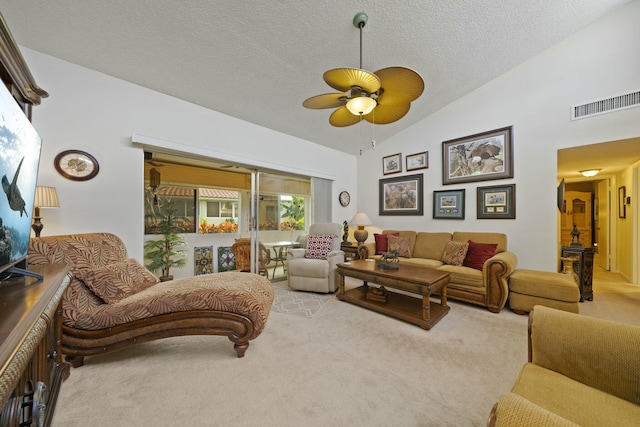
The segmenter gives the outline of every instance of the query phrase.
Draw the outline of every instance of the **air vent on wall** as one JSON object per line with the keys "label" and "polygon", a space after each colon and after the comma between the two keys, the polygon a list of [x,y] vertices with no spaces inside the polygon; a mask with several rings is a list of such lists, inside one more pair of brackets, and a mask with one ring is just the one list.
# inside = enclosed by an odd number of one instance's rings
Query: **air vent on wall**
{"label": "air vent on wall", "polygon": [[611,112],[640,106],[640,90],[622,95],[615,96],[600,100],[579,105],[571,105],[571,120],[576,120]]}

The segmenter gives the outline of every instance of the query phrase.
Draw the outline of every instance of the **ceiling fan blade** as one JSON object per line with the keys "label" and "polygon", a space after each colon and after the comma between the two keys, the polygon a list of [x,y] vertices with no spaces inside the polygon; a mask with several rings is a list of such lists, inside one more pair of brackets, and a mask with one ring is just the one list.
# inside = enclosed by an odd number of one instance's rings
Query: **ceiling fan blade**
{"label": "ceiling fan blade", "polygon": [[354,115],[345,107],[341,107],[332,113],[329,119],[330,124],[336,127],[344,127],[352,125],[357,123],[361,121],[361,117]]}
{"label": "ceiling fan blade", "polygon": [[378,98],[378,105],[392,105],[409,103],[417,99],[424,92],[424,82],[421,76],[416,72],[410,69],[403,67],[389,67],[374,72],[380,79],[383,92]]}
{"label": "ceiling fan blade", "polygon": [[379,90],[381,83],[379,77],[372,73],[365,70],[354,68],[338,68],[326,71],[323,75],[325,82],[330,86],[337,90],[345,92],[351,90],[352,86],[358,86],[368,93],[373,93]]}
{"label": "ceiling fan blade", "polygon": [[410,108],[410,102],[405,104],[387,105],[379,105],[370,113],[362,117],[369,122],[375,124],[388,124],[397,121],[406,115]]}
{"label": "ceiling fan blade", "polygon": [[346,97],[344,93],[332,93],[330,94],[325,94],[319,95],[309,98],[303,102],[303,106],[307,108],[314,109],[336,108],[346,105]]}

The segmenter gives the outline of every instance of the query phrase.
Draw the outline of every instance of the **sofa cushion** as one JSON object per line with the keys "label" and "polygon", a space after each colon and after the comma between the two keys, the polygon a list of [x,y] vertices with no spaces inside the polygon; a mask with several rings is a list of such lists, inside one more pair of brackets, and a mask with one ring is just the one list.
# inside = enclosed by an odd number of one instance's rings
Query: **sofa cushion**
{"label": "sofa cushion", "polygon": [[412,258],[412,243],[410,238],[406,237],[400,237],[390,234],[388,237],[388,251],[398,251],[398,256],[408,258]]}
{"label": "sofa cushion", "polygon": [[493,243],[479,243],[468,240],[469,245],[466,256],[462,265],[479,270],[483,270],[484,263],[496,253],[497,244]]}
{"label": "sofa cushion", "polygon": [[479,243],[490,243],[497,244],[496,253],[507,251],[507,238],[506,234],[502,233],[486,232],[454,232],[451,240],[457,241],[461,241],[465,242],[469,240]]}
{"label": "sofa cushion", "polygon": [[451,272],[449,286],[462,285],[474,289],[481,290],[485,288],[484,280],[482,271],[473,268],[462,266],[455,266],[443,264],[438,269]]}
{"label": "sofa cushion", "polygon": [[412,252],[415,245],[416,240],[417,232],[412,230],[383,230],[382,233],[385,234],[399,234],[399,237],[408,238],[410,239],[410,247],[412,248]]}
{"label": "sofa cushion", "polygon": [[159,282],[157,277],[134,259],[126,259],[126,260],[91,269],[84,269],[76,272],[76,276],[81,280],[98,296],[108,304],[112,304],[141,291]]}
{"label": "sofa cushion", "polygon": [[326,259],[328,254],[331,250],[334,236],[330,235],[309,235],[307,239],[307,250],[304,258],[319,259]]}
{"label": "sofa cushion", "polygon": [[[388,234],[382,234],[374,233],[375,245],[375,254],[378,255],[388,251]],[[399,236],[399,233],[390,233],[390,234],[395,236]]]}
{"label": "sofa cushion", "polygon": [[601,426],[609,425],[618,426],[636,425],[640,417],[640,406],[574,380],[556,372],[528,362],[523,367],[511,391],[521,396],[535,404],[564,418],[572,421],[580,425]]}
{"label": "sofa cushion", "polygon": [[466,242],[459,242],[449,241],[445,247],[444,252],[442,256],[442,261],[446,264],[451,265],[458,266],[462,265],[465,259],[468,250],[469,244]]}
{"label": "sofa cushion", "polygon": [[415,244],[413,248],[412,255],[414,257],[441,260],[446,244],[451,241],[452,235],[451,233],[443,232],[417,232]]}

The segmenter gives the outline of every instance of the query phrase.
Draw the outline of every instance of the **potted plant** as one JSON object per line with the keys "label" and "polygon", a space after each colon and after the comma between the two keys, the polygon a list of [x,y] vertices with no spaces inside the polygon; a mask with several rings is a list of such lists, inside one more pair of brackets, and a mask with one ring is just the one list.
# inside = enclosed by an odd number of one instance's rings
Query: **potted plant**
{"label": "potted plant", "polygon": [[175,214],[175,208],[171,202],[168,202],[164,209],[160,209],[155,215],[156,222],[154,228],[158,234],[162,234],[163,238],[156,240],[150,240],[144,243],[144,247],[145,259],[150,261],[146,266],[150,271],[154,272],[160,270],[161,272],[160,280],[165,281],[172,280],[173,276],[170,273],[170,268],[174,267],[179,268],[185,266],[187,262],[185,255],[186,250],[179,248],[186,245],[185,239],[177,233],[180,229],[179,225],[181,221]]}

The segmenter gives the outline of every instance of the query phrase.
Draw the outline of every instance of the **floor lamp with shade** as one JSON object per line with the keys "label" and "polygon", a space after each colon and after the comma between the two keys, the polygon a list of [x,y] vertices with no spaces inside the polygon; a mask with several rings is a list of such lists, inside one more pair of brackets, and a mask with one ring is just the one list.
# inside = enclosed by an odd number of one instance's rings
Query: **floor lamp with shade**
{"label": "floor lamp with shade", "polygon": [[43,226],[40,215],[40,208],[59,208],[59,201],[56,189],[55,187],[37,186],[34,201],[34,214],[32,228],[34,230],[36,238],[40,236]]}

